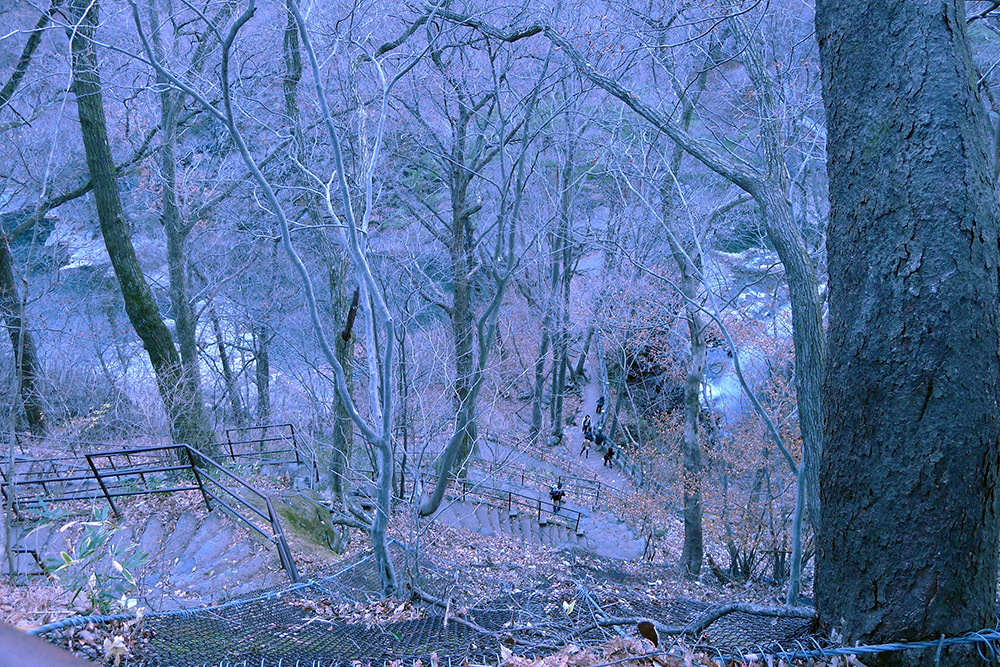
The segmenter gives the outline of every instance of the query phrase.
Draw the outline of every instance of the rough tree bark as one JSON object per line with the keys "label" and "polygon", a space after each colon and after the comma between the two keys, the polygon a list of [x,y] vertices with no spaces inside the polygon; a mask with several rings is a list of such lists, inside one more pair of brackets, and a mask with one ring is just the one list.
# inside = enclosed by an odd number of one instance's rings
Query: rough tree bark
{"label": "rough tree bark", "polygon": [[190,394],[180,358],[143,274],[133,247],[117,184],[115,167],[108,142],[107,129],[94,35],[98,21],[98,3],[85,0],[73,0],[70,5],[74,18],[80,25],[71,40],[73,78],[72,87],[76,100],[87,164],[90,172],[102,235],[123,295],[126,312],[149,357],[169,421],[173,441],[205,447],[211,440],[207,425],[193,406],[198,398]]}
{"label": "rough tree bark", "polygon": [[[168,289],[182,371],[180,379],[182,396],[186,396],[188,419],[204,434],[198,443],[189,443],[199,447],[208,444],[211,440],[202,394],[197,341],[196,337],[197,321],[189,294],[188,265],[186,242],[196,220],[185,221],[181,211],[177,173],[177,145],[180,113],[187,97],[183,92],[173,89],[166,78],[157,72],[158,96],[160,104],[160,167],[158,175],[162,189],[160,221],[165,233],[169,285]],[[205,30],[195,50],[191,67],[193,72],[199,72],[205,57],[208,30]],[[152,31],[152,42],[158,58],[163,59],[162,33],[158,27]],[[160,26],[153,4],[149,1],[148,8],[151,26]],[[233,8],[231,3],[223,6],[220,17],[230,14]]]}
{"label": "rough tree bark", "polygon": [[532,445],[536,445],[543,426],[543,404],[544,394],[546,358],[550,344],[551,314],[547,308],[542,323],[542,337],[538,353],[535,360],[532,405],[532,415],[528,438]]}
{"label": "rough tree bark", "polygon": [[450,312],[456,371],[454,383],[455,433],[464,433],[463,442],[453,460],[461,464],[469,457],[477,437],[475,399],[471,390],[475,366],[473,347],[475,336],[472,272],[475,261],[473,253],[473,215],[481,206],[470,207],[468,193],[475,167],[467,164],[466,148],[468,127],[474,112],[466,106],[464,96],[459,95],[459,113],[451,155],[447,159],[450,176],[448,180],[452,214],[451,223],[446,237],[451,267],[452,305]]}
{"label": "rough tree bark", "polygon": [[[816,592],[821,625],[840,632],[845,644],[938,638],[993,625],[999,528],[997,496],[1000,382],[999,213],[990,171],[988,119],[976,89],[966,32],[964,3],[958,0],[897,3],[818,1],[816,13],[827,121],[830,212],[827,244],[830,280],[830,361],[825,380],[826,443],[822,461],[822,512]],[[934,649],[918,659],[912,654],[886,654],[868,665],[936,665]],[[943,650],[940,665],[978,664],[975,651]]]}
{"label": "rough tree bark", "polygon": [[[331,267],[331,301],[334,308],[333,318],[334,330],[341,329],[334,341],[335,352],[343,367],[346,382],[349,388],[353,386],[353,359],[355,344],[353,328],[359,304],[359,289],[355,289],[352,298],[347,299],[344,290],[347,280],[348,265],[344,262],[339,264],[339,271]],[[331,489],[343,502],[344,482],[353,452],[353,422],[342,401],[338,401],[335,407],[333,441],[331,468]]]}
{"label": "rough tree bark", "polygon": [[45,417],[39,385],[42,369],[32,333],[28,330],[22,315],[22,303],[13,270],[13,261],[6,235],[0,229],[0,314],[4,318],[13,348],[15,368],[19,368],[19,390],[24,418],[30,432],[34,435],[43,435],[45,430]]}
{"label": "rough tree bark", "polygon": [[271,416],[271,408],[269,383],[270,375],[269,352],[270,342],[272,335],[266,322],[262,323],[255,323],[251,324],[254,347],[255,373],[255,383],[257,398],[255,409],[255,420],[258,425],[263,425],[269,423]]}

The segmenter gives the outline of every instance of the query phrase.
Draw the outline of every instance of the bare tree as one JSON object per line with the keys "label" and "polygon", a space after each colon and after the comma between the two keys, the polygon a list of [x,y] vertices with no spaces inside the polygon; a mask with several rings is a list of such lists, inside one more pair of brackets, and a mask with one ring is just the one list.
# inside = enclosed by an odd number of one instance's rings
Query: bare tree
{"label": "bare tree", "polygon": [[95,33],[98,22],[98,3],[85,0],[73,0],[69,7],[77,24],[71,36],[73,77],[73,91],[76,98],[82,136],[102,233],[109,256],[121,287],[127,313],[134,329],[142,341],[156,374],[157,384],[169,420],[174,441],[204,447],[212,441],[201,405],[201,399],[185,376],[183,365],[151,292],[135,253],[117,185],[117,173],[109,147],[102,86],[99,74]]}
{"label": "bare tree", "polygon": [[265,176],[247,144],[237,121],[231,86],[233,48],[241,31],[256,13],[256,3],[251,0],[223,35],[222,26],[208,25],[221,44],[220,87],[223,107],[216,106],[182,77],[170,71],[156,58],[134,0],[130,0],[135,25],[147,57],[159,73],[173,85],[199,101],[211,115],[223,122],[277,220],[283,247],[301,281],[311,324],[325,359],[334,371],[337,394],[358,430],[377,453],[376,503],[370,531],[377,568],[383,593],[390,596],[397,588],[396,574],[388,551],[386,533],[391,510],[393,471],[392,427],[394,422],[393,385],[395,322],[371,270],[367,240],[374,203],[373,182],[375,168],[381,152],[389,94],[394,86],[414,65],[423,53],[417,54],[389,80],[376,57],[367,60],[376,71],[381,90],[378,99],[378,121],[367,158],[358,179],[363,193],[363,207],[358,217],[350,194],[339,135],[329,108],[324,82],[308,25],[294,0],[288,4],[310,66],[321,125],[326,131],[334,156],[334,171],[329,180],[310,175],[324,185],[327,213],[340,230],[340,239],[350,257],[365,309],[363,316],[368,366],[368,419],[360,413],[348,386],[344,369],[328,339],[320,315],[311,277],[291,239],[288,215],[271,181]]}
{"label": "bare tree", "polygon": [[[517,264],[516,243],[519,218],[528,173],[526,165],[532,139],[537,135],[531,128],[540,91],[547,77],[551,53],[551,49],[541,68],[539,76],[527,95],[514,103],[511,109],[505,108],[503,98],[500,94],[500,74],[493,68],[494,80],[493,92],[481,101],[480,107],[488,104],[496,105],[495,148],[487,147],[479,159],[490,157],[483,166],[496,157],[498,161],[498,176],[491,181],[497,196],[490,251],[481,251],[478,265],[487,272],[493,284],[493,294],[475,324],[476,358],[468,379],[468,390],[458,407],[454,431],[442,454],[438,479],[433,491],[420,505],[419,512],[423,517],[432,514],[439,508],[457,465],[467,453],[467,442],[475,433],[475,403],[485,380],[488,360],[496,337],[499,312],[507,286],[510,282]],[[458,163],[452,169],[466,171],[472,166]],[[507,152],[515,148],[516,157],[508,161]],[[516,147],[513,138],[520,135]],[[486,136],[477,140],[485,144]],[[464,154],[463,144],[458,145]]]}
{"label": "bare tree", "polygon": [[764,228],[785,269],[792,311],[798,415],[803,442],[804,489],[809,499],[810,516],[814,526],[819,515],[818,464],[823,434],[821,384],[825,361],[825,334],[822,323],[822,306],[816,269],[787,198],[789,175],[785,164],[783,131],[778,121],[777,100],[772,79],[763,64],[758,35],[746,26],[744,14],[734,13],[727,22],[739,45],[736,56],[743,64],[757,92],[754,96],[760,122],[761,163],[755,166],[742,159],[733,159],[683,128],[678,121],[623,86],[618,80],[597,70],[565,34],[545,23],[537,22],[524,27],[501,28],[488,23],[478,17],[445,9],[441,11],[442,18],[475,28],[497,39],[514,42],[540,34],[560,48],[585,77],[633,110],[711,170],[751,195],[761,211]]}

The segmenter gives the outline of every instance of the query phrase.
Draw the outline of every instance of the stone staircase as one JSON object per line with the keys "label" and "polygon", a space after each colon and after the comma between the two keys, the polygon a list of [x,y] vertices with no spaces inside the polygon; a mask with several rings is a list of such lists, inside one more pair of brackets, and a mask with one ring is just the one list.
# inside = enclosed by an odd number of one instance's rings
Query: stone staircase
{"label": "stone staircase", "polygon": [[555,520],[539,519],[536,514],[518,508],[510,509],[481,501],[474,501],[466,496],[466,500],[448,500],[432,518],[437,521],[455,527],[463,528],[488,537],[503,535],[536,546],[555,549],[580,548],[602,556],[623,559],[634,559],[642,554],[644,545],[624,523],[603,517],[587,515],[581,520],[579,530]]}
{"label": "stone staircase", "polygon": [[[202,606],[288,583],[288,576],[281,567],[276,550],[218,510],[210,512],[184,511],[175,519],[166,521],[155,513],[139,523],[125,521],[115,529],[105,529],[103,535],[111,535],[96,557],[79,566],[70,566],[78,572],[60,572],[55,575],[66,579],[83,574],[85,579],[91,572],[101,579],[115,575],[114,560],[125,561],[131,553],[146,553],[146,557],[132,573],[137,586],[127,594],[152,611]],[[18,523],[13,526],[18,547],[34,553],[18,553],[16,566],[21,573],[39,573],[38,562],[48,565],[62,563],[61,551],[76,556],[88,526],[78,524],[62,532],[58,523]]]}

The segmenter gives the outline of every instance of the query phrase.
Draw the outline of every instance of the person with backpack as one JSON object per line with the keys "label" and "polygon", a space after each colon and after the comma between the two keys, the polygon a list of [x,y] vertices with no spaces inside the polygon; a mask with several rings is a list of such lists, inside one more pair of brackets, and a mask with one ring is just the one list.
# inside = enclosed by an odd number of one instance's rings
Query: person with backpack
{"label": "person with backpack", "polygon": [[550,496],[553,506],[553,511],[558,514],[562,506],[565,495],[565,491],[563,488],[563,483],[560,478],[556,487],[550,489]]}

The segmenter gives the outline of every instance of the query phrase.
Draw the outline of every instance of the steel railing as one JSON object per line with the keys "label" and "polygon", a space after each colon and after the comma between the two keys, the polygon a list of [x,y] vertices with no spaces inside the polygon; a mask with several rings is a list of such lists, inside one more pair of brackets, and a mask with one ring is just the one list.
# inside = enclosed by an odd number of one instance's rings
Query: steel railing
{"label": "steel railing", "polygon": [[[318,481],[318,463],[314,450],[300,438],[296,436],[294,424],[288,423],[253,426],[226,428],[225,433],[226,440],[212,445],[217,449],[235,463],[242,459],[250,459],[260,462],[262,456],[268,457],[265,463],[296,463],[309,465],[312,483]],[[284,444],[284,448],[274,446]]]}
{"label": "steel railing", "polygon": [[[495,501],[498,506],[506,506],[508,510],[522,508],[533,512],[540,523],[543,519],[549,523],[559,523],[578,532],[583,513],[563,506],[557,512],[552,505],[552,501],[519,493],[511,490],[500,489],[492,486],[463,479],[453,479],[452,483],[457,487],[457,493],[452,494],[460,498],[472,496],[487,501]],[[424,480],[429,483],[437,481],[439,475],[428,473],[423,475]]]}
{"label": "steel railing", "polygon": [[[298,581],[298,574],[277,515],[268,496],[203,452],[184,444],[165,445],[85,453],[85,468],[80,466],[80,473],[67,476],[23,475],[15,477],[14,486],[40,490],[18,498],[15,507],[21,508],[46,502],[105,499],[117,517],[121,515],[115,499],[132,496],[198,490],[210,511],[214,502],[225,508],[232,517],[273,544],[276,548],[283,568],[293,582]],[[5,501],[12,481],[5,478],[0,484],[0,493]],[[248,498],[257,498],[256,504]]]}

